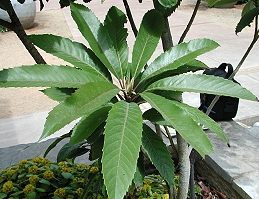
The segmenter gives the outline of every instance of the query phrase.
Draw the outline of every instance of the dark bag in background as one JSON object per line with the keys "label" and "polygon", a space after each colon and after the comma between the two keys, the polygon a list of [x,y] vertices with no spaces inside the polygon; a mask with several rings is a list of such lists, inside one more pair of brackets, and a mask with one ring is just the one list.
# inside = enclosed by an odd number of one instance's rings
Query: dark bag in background
{"label": "dark bag in background", "polygon": [[[217,102],[212,109],[209,115],[213,120],[218,121],[229,120],[235,117],[238,109],[239,98],[236,98],[224,96],[220,96],[219,100]],[[218,76],[226,79],[232,74],[233,70],[233,68],[231,64],[223,63],[217,68],[206,69],[202,74]],[[200,94],[201,105],[200,105],[199,109],[205,113],[215,96],[216,95],[206,94]],[[233,82],[237,83],[239,82],[236,82],[233,78]],[[227,71],[226,73],[226,69],[227,67]]]}

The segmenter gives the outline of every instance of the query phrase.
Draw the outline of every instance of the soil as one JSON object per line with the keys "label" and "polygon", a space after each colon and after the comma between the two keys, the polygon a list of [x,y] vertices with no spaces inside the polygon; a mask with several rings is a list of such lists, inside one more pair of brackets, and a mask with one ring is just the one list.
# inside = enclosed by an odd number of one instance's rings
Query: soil
{"label": "soil", "polygon": [[[39,91],[44,88],[0,88],[0,119],[5,118],[35,113],[37,112],[48,111],[52,109],[57,103],[51,100]],[[8,68],[17,66],[34,64],[34,61],[16,36],[11,30],[5,33],[0,33],[0,69]],[[67,37],[72,39],[72,36],[61,9],[53,9],[51,10],[45,10],[37,13],[33,28],[26,30],[27,34],[50,33]],[[231,8],[209,8],[206,3],[202,1],[197,15],[200,17],[205,17],[216,22],[226,24],[224,25],[230,26],[234,29],[240,18],[240,16],[243,5],[236,5]],[[195,4],[195,0],[185,0],[178,9],[183,12],[191,13]],[[64,61],[45,53],[40,50],[47,63],[56,64],[65,64]],[[251,27],[248,31],[252,31]]]}

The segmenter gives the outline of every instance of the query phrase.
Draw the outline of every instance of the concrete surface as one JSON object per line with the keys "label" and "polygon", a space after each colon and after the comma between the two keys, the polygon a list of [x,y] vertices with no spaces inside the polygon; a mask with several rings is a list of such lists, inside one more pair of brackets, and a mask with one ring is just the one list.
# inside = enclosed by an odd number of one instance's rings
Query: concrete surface
{"label": "concrete surface", "polygon": [[[258,166],[259,160],[257,156],[259,147],[258,143],[259,131],[257,127],[243,128],[235,123],[223,122],[222,127],[228,135],[230,140],[231,148],[227,148],[225,144],[218,140],[218,138],[209,134],[214,144],[215,152],[207,157],[208,163],[215,166],[215,169],[227,180],[233,182],[233,188],[238,190],[243,194],[245,199],[251,198],[255,199],[259,199]],[[235,35],[233,27],[217,23],[209,18],[198,17],[194,22],[194,24],[187,37],[186,41],[191,39],[203,37],[209,38],[218,42],[222,46],[217,49],[199,57],[199,59],[203,61],[211,67],[216,67],[223,62],[228,62],[236,66],[249,44],[252,38],[252,31],[245,31],[237,36]],[[47,112],[41,112],[23,116],[0,119],[0,168],[6,165],[5,161],[9,161],[8,152],[9,150],[15,160],[15,156],[20,156],[20,153],[15,153],[20,147],[24,148],[25,145],[19,145],[38,141],[43,127]],[[245,87],[252,91],[255,95],[259,96],[259,64],[258,55],[259,46],[258,42],[245,62],[243,67],[235,78]],[[250,126],[259,121],[259,103],[240,100],[239,110],[235,120],[243,122],[245,125]],[[177,42],[191,14],[180,10],[173,14],[170,19],[171,29],[175,40]],[[92,1],[89,5],[103,21],[104,15],[110,6],[116,4],[120,9],[124,10],[121,1],[113,0],[107,0],[102,6],[99,1]],[[153,7],[151,1],[143,1],[142,4],[135,3],[130,6],[136,18],[137,26],[138,26],[145,11]],[[70,16],[68,8],[62,11],[74,39],[80,42],[87,44],[78,31]],[[184,94],[184,102],[194,106],[199,106],[199,94]],[[55,0],[45,4],[47,9],[57,9],[58,5],[54,4]],[[129,29],[129,45],[132,47],[134,39]],[[40,154],[32,148],[30,156]],[[154,56],[158,55],[162,51],[161,44]],[[59,134],[67,132],[67,129],[63,129]],[[41,145],[43,151],[46,145]]]}

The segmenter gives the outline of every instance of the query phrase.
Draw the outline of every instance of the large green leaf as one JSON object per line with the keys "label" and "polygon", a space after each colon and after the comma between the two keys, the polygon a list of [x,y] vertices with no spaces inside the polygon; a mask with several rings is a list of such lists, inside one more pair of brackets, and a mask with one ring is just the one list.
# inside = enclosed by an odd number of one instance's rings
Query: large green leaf
{"label": "large green leaf", "polygon": [[113,73],[115,77],[119,79],[123,79],[123,73],[122,73],[120,61],[118,57],[115,49],[109,36],[109,34],[99,20],[92,11],[88,8],[84,6],[79,4],[72,3],[70,4],[71,14],[77,25],[79,30],[88,42],[90,46],[93,51],[99,58],[108,69]]}
{"label": "large green leaf", "polygon": [[127,21],[125,14],[120,10],[116,7],[114,6],[109,9],[104,22],[104,27],[108,32],[114,47],[115,47],[116,52],[119,60],[120,67],[122,71],[123,75],[125,75],[128,64],[128,55],[129,51],[128,46],[126,39],[128,35],[127,30],[124,26],[124,25]]}
{"label": "large green leaf", "polygon": [[140,149],[142,132],[142,114],[140,108],[134,103],[128,103],[124,101],[120,101],[113,106],[108,116],[107,123],[105,127],[105,138],[103,151],[102,164],[102,170],[107,191],[110,199],[122,199],[129,187],[132,182],[136,169],[137,161]]}
{"label": "large green leaf", "polygon": [[40,140],[54,133],[62,128],[76,119],[80,117],[89,115],[103,105],[104,105],[114,97],[120,90],[114,85],[108,82],[92,82],[84,85],[79,88],[79,89],[63,102],[56,106],[49,114],[46,121],[43,132],[40,138]]}
{"label": "large green leaf", "polygon": [[204,53],[214,49],[219,46],[215,41],[207,39],[194,39],[196,40],[192,40],[187,43],[182,43],[175,46],[163,53],[153,61],[145,71],[144,71],[140,81],[140,83],[160,74],[167,72],[165,71],[170,71],[174,70],[183,65],[191,61],[197,57],[198,56]]}
{"label": "large green leaf", "polygon": [[213,148],[211,143],[207,136],[199,125],[182,109],[177,106],[170,100],[164,98],[160,96],[147,92],[145,92],[140,94],[147,102],[161,114],[166,121],[170,123],[183,138],[187,142],[202,156],[204,157],[205,155],[213,152]]}
{"label": "large green leaf", "polygon": [[165,144],[161,138],[149,127],[145,124],[143,127],[142,148],[147,152],[148,156],[161,175],[162,175],[169,184],[169,185],[173,185],[174,183],[174,164],[171,157],[170,153],[167,148]]}
{"label": "large green leaf", "polygon": [[89,49],[82,44],[80,43],[74,42],[67,38],[62,37],[49,34],[45,34],[43,35],[29,35],[28,37],[31,42],[46,52],[51,54],[64,60],[65,61],[70,63],[77,67],[89,72],[96,74],[101,77],[102,77],[106,80],[111,80],[111,76],[108,70],[107,69],[95,54]]}
{"label": "large green leaf", "polygon": [[94,74],[90,73],[80,70],[78,70],[69,66],[62,66],[40,65],[35,65],[31,66],[24,66],[7,69],[0,71],[0,87],[59,87],[76,88],[81,86],[88,82],[91,82],[103,80],[104,79],[99,77]]}
{"label": "large green leaf", "polygon": [[112,104],[111,104],[103,107],[102,107],[89,115],[82,118],[80,122],[78,122],[74,129],[70,139],[70,144],[72,144],[72,145],[82,141],[88,138],[95,130],[98,126],[99,126],[106,120],[107,116]]}
{"label": "large green leaf", "polygon": [[172,103],[180,108],[188,114],[192,119],[198,123],[203,125],[208,128],[215,133],[226,142],[228,142],[228,140],[225,134],[222,130],[220,126],[215,121],[205,114],[196,108],[190,106],[186,104],[173,100]]}
{"label": "large green leaf", "polygon": [[256,8],[255,8],[251,10],[246,12],[242,17],[237,25],[235,32],[238,33],[242,31],[245,27],[250,25],[255,18],[255,17],[259,15],[259,7],[258,7]]}
{"label": "large green leaf", "polygon": [[155,10],[149,10],[144,16],[134,45],[132,55],[132,59],[131,74],[133,78],[137,76],[141,71],[145,65],[146,65],[148,60],[149,60],[158,44],[164,26],[163,19],[162,15],[157,11]]}
{"label": "large green leaf", "polygon": [[256,100],[256,96],[246,89],[242,87],[238,84],[226,79],[219,77],[209,75],[195,74],[186,74],[165,78],[160,80],[150,85],[145,91],[163,90],[167,90],[187,92],[204,93],[212,94],[216,95],[225,96],[230,96],[245,99],[254,101]]}
{"label": "large green leaf", "polygon": [[213,6],[218,7],[222,6],[227,4],[234,3],[238,2],[238,0],[207,0],[208,4],[208,6],[213,7]]}
{"label": "large green leaf", "polygon": [[171,8],[175,6],[177,4],[177,0],[158,0],[159,3],[163,6],[167,8]]}

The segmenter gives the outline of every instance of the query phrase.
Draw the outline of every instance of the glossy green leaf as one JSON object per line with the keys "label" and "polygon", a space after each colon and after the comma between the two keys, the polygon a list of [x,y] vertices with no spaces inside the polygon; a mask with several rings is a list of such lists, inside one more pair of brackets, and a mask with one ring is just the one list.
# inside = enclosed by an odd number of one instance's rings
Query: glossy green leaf
{"label": "glossy green leaf", "polygon": [[219,125],[215,121],[205,114],[198,109],[190,106],[186,104],[182,103],[181,103],[178,101],[172,101],[172,103],[180,108],[188,114],[191,118],[199,124],[201,124],[208,128],[213,132],[217,134],[220,138],[226,142],[228,142],[228,140],[225,134]]}
{"label": "glossy green leaf", "polygon": [[147,152],[148,156],[161,175],[165,178],[169,185],[173,185],[174,183],[174,164],[169,151],[168,150],[165,144],[161,138],[149,127],[145,124],[143,127],[142,148]]}
{"label": "glossy green leaf", "polygon": [[31,66],[24,66],[7,69],[3,69],[0,73],[0,87],[60,87],[73,88],[77,88],[83,85],[88,82],[99,81],[103,79],[95,75],[90,73],[67,66],[62,66],[40,65],[35,65]]}
{"label": "glossy green leaf", "polygon": [[219,77],[209,75],[195,74],[183,74],[185,75],[180,75],[172,77],[165,78],[154,83],[149,86],[145,91],[164,90],[179,91],[186,92],[205,93],[223,96],[228,96],[240,98],[255,101],[257,97],[249,91],[238,84],[226,79]]}
{"label": "glossy green leaf", "polygon": [[140,81],[140,83],[160,74],[167,72],[165,71],[170,71],[174,70],[183,65],[191,61],[197,57],[198,56],[204,53],[214,49],[219,46],[215,41],[207,39],[196,39],[188,42],[179,44],[173,47],[167,51],[163,53],[153,61],[145,71],[144,71]]}
{"label": "glossy green leaf", "polygon": [[72,95],[75,91],[75,89],[73,88],[58,88],[50,87],[52,88],[48,88],[43,90],[40,90],[47,96],[51,99],[59,102],[63,101]]}
{"label": "glossy green leaf", "polygon": [[124,76],[126,73],[127,68],[128,64],[128,55],[129,51],[128,46],[126,39],[128,35],[127,30],[124,26],[124,25],[127,21],[125,14],[120,10],[116,7],[114,6],[109,9],[104,22],[104,27],[108,32],[112,42],[117,54],[119,61],[120,67]]}
{"label": "glossy green leaf", "polygon": [[173,126],[163,118],[163,117],[156,109],[152,108],[144,112],[143,117],[144,120],[149,120],[151,122],[158,124],[162,126],[168,126],[173,128]]}
{"label": "glossy green leaf", "polygon": [[255,18],[255,17],[259,15],[259,7],[258,7],[256,8],[255,8],[245,13],[242,17],[237,25],[235,32],[238,33],[242,31],[246,26],[250,26],[250,25]]}
{"label": "glossy green leaf", "polygon": [[163,6],[167,8],[170,8],[176,5],[177,4],[177,0],[158,0],[159,3]]}
{"label": "glossy green leaf", "polygon": [[133,48],[132,57],[131,73],[132,77],[136,77],[141,71],[154,52],[157,46],[162,33],[163,27],[164,27],[163,22],[163,18],[161,14],[158,11],[154,10],[150,10],[145,14],[141,23],[140,29],[139,31]]}
{"label": "glossy green leaf", "polygon": [[142,132],[142,113],[140,109],[137,104],[133,103],[128,103],[124,101],[120,101],[113,106],[108,116],[107,123],[105,127],[105,136],[103,152],[102,163],[102,170],[105,184],[107,189],[108,195],[110,199],[122,199],[129,187],[132,182],[136,169],[137,161],[140,149]]}
{"label": "glossy green leaf", "polygon": [[107,69],[95,54],[89,49],[82,44],[77,42],[74,42],[67,38],[62,37],[49,34],[44,34],[42,35],[29,35],[28,37],[29,39],[32,43],[46,52],[51,54],[62,59],[67,62],[71,63],[71,64],[88,72],[93,73],[100,77],[103,77],[104,81],[105,80],[111,81],[111,76],[108,70]]}
{"label": "glossy green leaf", "polygon": [[243,17],[246,13],[255,8],[256,8],[256,7],[253,0],[248,0],[248,1],[243,8],[241,16]]}
{"label": "glossy green leaf", "polygon": [[119,79],[123,79],[123,74],[121,70],[121,65],[115,49],[107,31],[99,20],[92,11],[88,8],[80,4],[70,3],[71,14],[79,29],[82,34],[88,42],[91,48],[96,55],[108,69],[112,72],[115,77]]}
{"label": "glossy green leaf", "polygon": [[72,145],[82,141],[88,138],[96,129],[99,126],[106,120],[108,113],[112,106],[112,104],[109,105],[109,104],[102,107],[89,115],[82,118],[77,124],[74,128],[71,136],[70,143]]}
{"label": "glossy green leaf", "polygon": [[183,138],[187,142],[203,157],[207,154],[211,153],[213,152],[213,148],[211,143],[207,136],[199,125],[182,109],[177,106],[170,100],[164,98],[160,96],[147,92],[145,92],[140,94],[146,101],[162,115],[165,120],[171,124],[174,128]]}
{"label": "glossy green leaf", "polygon": [[81,142],[73,145],[69,145],[69,143],[67,143],[64,145],[62,147],[59,151],[57,155],[57,162],[66,161],[68,159],[75,159],[75,158],[84,154],[88,152],[91,149],[86,148],[83,146],[84,142]]}
{"label": "glossy green leaf", "polygon": [[43,132],[40,139],[42,139],[54,133],[62,128],[76,119],[80,117],[89,115],[100,107],[104,105],[114,97],[120,90],[114,85],[108,82],[91,82],[93,83],[88,83],[81,87],[73,94],[63,102],[56,106],[49,114],[46,121]]}

